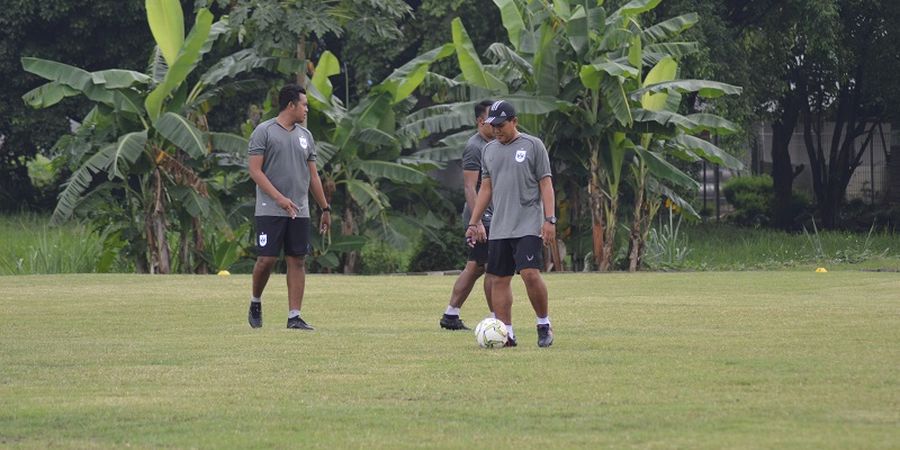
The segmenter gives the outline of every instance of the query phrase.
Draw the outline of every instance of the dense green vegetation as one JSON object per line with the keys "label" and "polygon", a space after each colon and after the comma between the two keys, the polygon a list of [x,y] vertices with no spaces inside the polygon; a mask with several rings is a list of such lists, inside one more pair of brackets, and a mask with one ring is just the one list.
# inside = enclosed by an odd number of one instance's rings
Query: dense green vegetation
{"label": "dense green vegetation", "polygon": [[[754,121],[770,121],[773,129],[771,181],[756,197],[741,195],[734,223],[799,231],[813,220],[823,229],[866,228],[870,222],[895,229],[898,209],[890,205],[845,203],[844,192],[861,154],[895,116],[900,89],[897,78],[900,7],[896,2],[844,0],[734,1],[688,0],[575,1],[499,0],[477,4],[462,1],[342,0],[319,2],[147,0],[142,7],[105,1],[56,0],[35,5],[21,1],[0,13],[2,45],[0,71],[16,81],[4,88],[0,119],[0,211],[46,210],[55,203],[55,220],[87,224],[102,240],[102,255],[122,254],[132,271],[158,273],[205,273],[238,263],[248,244],[252,183],[247,177],[242,152],[252,126],[274,114],[270,95],[287,81],[310,86],[310,128],[317,140],[326,190],[336,212],[334,235],[315,240],[311,271],[365,273],[377,270],[362,263],[363,253],[380,254],[385,266],[400,270],[417,262],[412,246],[421,239],[434,239],[453,223],[460,205],[425,174],[456,160],[471,129],[471,104],[485,98],[507,98],[520,110],[522,129],[546,140],[554,167],[560,235],[573,257],[569,269],[632,270],[656,267],[664,229],[656,219],[664,204],[674,204],[685,214],[694,215],[698,160],[737,169]],[[814,182],[814,198],[799,197],[790,188],[799,168],[786,157],[786,139],[802,129]],[[826,121],[838,124],[835,139],[821,139]],[[141,29],[118,40],[122,28]],[[399,249],[399,259],[381,249]]]}
{"label": "dense green vegetation", "polygon": [[[648,270],[671,271],[772,270],[778,269],[811,270],[822,266],[830,270],[868,270],[900,272],[900,236],[876,227],[868,233],[812,229],[797,233],[759,228],[749,228],[714,222],[703,224],[683,223],[679,226],[676,214],[670,230],[667,212],[663,212],[651,233],[645,265]],[[48,217],[28,215],[0,216],[0,275],[117,272],[133,272],[129,260],[117,252],[104,250],[103,236],[85,224],[74,223],[64,228],[50,226]],[[456,270],[464,265],[465,255],[456,227],[448,227],[435,235],[420,234],[414,242],[402,250],[374,240],[361,249],[362,272],[367,274]],[[248,248],[238,248],[233,258],[224,257],[215,270],[226,269],[234,273],[248,273],[252,268],[252,251]]]}
{"label": "dense green vegetation", "polygon": [[[520,283],[515,283],[514,319],[520,347],[497,350],[478,349],[471,333],[441,331],[437,323],[452,281],[451,277],[345,276],[309,275],[303,313],[317,332],[285,331],[286,289],[282,283],[272,283],[264,299],[264,328],[252,331],[245,322],[249,275],[227,277],[103,275],[9,277],[0,282],[0,302],[4,316],[0,352],[0,445],[5,447],[180,448],[481,448],[489,443],[516,448],[894,448],[900,437],[897,343],[900,339],[900,281],[894,274],[811,272],[564,274],[546,276],[556,340],[552,348],[538,349],[532,314]],[[462,311],[464,319],[474,325],[487,310],[477,296]]]}

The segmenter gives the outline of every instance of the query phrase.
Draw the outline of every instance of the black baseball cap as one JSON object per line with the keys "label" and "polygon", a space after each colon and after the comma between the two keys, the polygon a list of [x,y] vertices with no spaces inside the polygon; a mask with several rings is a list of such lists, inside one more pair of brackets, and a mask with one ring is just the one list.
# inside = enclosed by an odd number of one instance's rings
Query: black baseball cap
{"label": "black baseball cap", "polygon": [[492,104],[488,111],[488,116],[485,120],[485,123],[492,125],[500,125],[509,119],[516,117],[516,113],[514,107],[509,103],[500,99]]}

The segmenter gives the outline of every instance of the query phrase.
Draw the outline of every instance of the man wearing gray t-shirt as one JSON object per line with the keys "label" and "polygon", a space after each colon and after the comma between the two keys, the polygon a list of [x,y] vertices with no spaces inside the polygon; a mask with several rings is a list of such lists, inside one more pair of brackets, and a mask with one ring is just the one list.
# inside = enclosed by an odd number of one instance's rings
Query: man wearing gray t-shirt
{"label": "man wearing gray t-shirt", "polygon": [[308,105],[305,89],[292,84],[283,87],[279,94],[280,111],[277,117],[260,123],[251,134],[248,151],[248,164],[250,176],[257,185],[255,213],[258,255],[252,276],[252,293],[247,320],[252,328],[262,327],[261,298],[273,268],[282,250],[286,261],[289,308],[287,329],[314,330],[300,317],[305,285],[305,256],[309,253],[310,213],[308,197],[310,190],[322,211],[319,231],[325,233],[331,224],[330,211],[317,170],[315,144],[311,133],[300,125],[307,117]]}
{"label": "man wearing gray t-shirt", "polygon": [[466,238],[482,241],[488,238],[484,228],[477,219],[490,203],[494,207],[489,240],[489,255],[486,272],[495,276],[492,285],[492,304],[496,317],[505,323],[509,334],[508,346],[513,347],[517,345],[511,319],[512,292],[510,284],[513,275],[518,272],[524,281],[527,293],[537,317],[538,347],[549,347],[553,341],[553,334],[549,318],[547,288],[540,273],[543,259],[541,244],[548,245],[554,242],[556,234],[555,200],[548,152],[540,139],[518,131],[516,112],[510,103],[500,100],[491,105],[485,122],[491,125],[496,139],[486,144],[482,152],[482,185],[466,233]]}
{"label": "man wearing gray t-shirt", "polygon": [[[474,109],[477,132],[468,140],[462,157],[465,204],[463,211],[463,223],[469,223],[477,194],[481,184],[482,152],[483,146],[493,139],[493,128],[484,122],[487,116],[487,109],[492,105],[494,101],[486,100],[475,105]],[[460,320],[460,309],[473,288],[476,281],[484,273],[488,257],[488,242],[475,242],[473,246],[469,249],[468,260],[462,272],[455,282],[447,308],[439,323],[442,328],[452,330],[466,330],[470,329]],[[491,305],[491,285],[494,275],[486,274],[484,282],[484,291],[489,309],[493,315],[493,309]],[[489,231],[492,212],[489,205],[481,217],[482,225]]]}

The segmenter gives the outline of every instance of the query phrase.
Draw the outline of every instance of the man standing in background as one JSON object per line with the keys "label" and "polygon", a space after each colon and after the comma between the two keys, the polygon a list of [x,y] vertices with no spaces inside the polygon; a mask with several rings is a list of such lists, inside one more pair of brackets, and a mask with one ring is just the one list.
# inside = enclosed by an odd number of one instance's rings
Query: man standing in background
{"label": "man standing in background", "polygon": [[286,260],[289,309],[287,324],[288,329],[313,330],[300,316],[305,286],[305,257],[310,251],[310,223],[309,190],[322,210],[320,232],[326,233],[331,223],[330,211],[317,170],[315,144],[310,131],[301,126],[307,116],[308,104],[305,90],[297,85],[290,84],[283,87],[279,94],[280,111],[277,117],[260,123],[250,137],[248,163],[250,175],[257,185],[255,212],[258,256],[253,272],[248,321],[252,328],[262,327],[261,297],[282,249]]}
{"label": "man standing in background", "polygon": [[[475,105],[474,110],[476,122],[476,132],[467,142],[462,159],[465,202],[463,213],[463,223],[468,224],[471,218],[471,213],[474,208],[477,194],[481,186],[482,150],[485,145],[494,138],[492,126],[485,123],[488,108],[494,103],[490,100],[485,100]],[[474,246],[470,246],[466,265],[454,284],[449,303],[444,314],[439,323],[442,328],[452,330],[469,330],[460,318],[460,309],[472,290],[475,283],[484,272],[488,257],[488,242],[475,242]],[[491,286],[494,275],[486,274],[484,282],[484,291],[488,307],[493,317],[493,308],[491,302]],[[489,204],[481,216],[481,222],[488,233],[492,215],[492,210]]]}

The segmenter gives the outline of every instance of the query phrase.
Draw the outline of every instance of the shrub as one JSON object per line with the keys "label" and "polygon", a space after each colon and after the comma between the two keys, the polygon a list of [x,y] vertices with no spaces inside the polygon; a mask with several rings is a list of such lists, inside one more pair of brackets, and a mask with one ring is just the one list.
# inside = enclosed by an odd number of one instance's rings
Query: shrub
{"label": "shrub", "polygon": [[448,224],[434,232],[435,237],[428,233],[423,234],[417,245],[410,262],[409,271],[429,271],[459,269],[466,265],[467,253],[465,245],[464,232],[460,227]]}
{"label": "shrub", "polygon": [[773,199],[773,182],[771,177],[767,175],[749,176],[731,178],[724,186],[723,191],[726,199],[736,210],[730,215],[729,219],[736,224],[744,226],[765,226],[770,224]]}
{"label": "shrub", "polygon": [[402,254],[396,249],[381,241],[370,240],[362,249],[361,254],[361,274],[374,274],[395,273],[405,271]]}
{"label": "shrub", "polygon": [[[726,199],[735,209],[734,213],[729,215],[729,220],[738,225],[744,226],[765,227],[772,223],[774,199],[773,179],[768,175],[751,176],[737,177],[730,180],[724,185],[723,190]],[[795,192],[791,196],[790,209],[795,214],[793,222],[795,226],[803,219],[809,216],[811,201],[807,195]]]}

